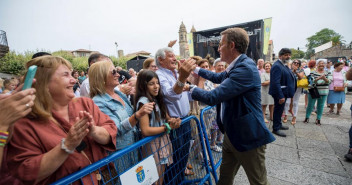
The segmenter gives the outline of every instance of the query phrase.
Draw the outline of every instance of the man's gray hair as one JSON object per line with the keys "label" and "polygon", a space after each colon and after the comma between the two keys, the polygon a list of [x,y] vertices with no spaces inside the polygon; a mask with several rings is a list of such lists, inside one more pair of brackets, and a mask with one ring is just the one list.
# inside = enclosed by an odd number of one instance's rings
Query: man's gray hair
{"label": "man's gray hair", "polygon": [[162,48],[158,50],[157,51],[155,55],[155,58],[156,64],[159,68],[160,66],[160,61],[157,59],[160,57],[163,59],[167,58],[166,57],[166,52],[170,52],[174,53],[173,49],[169,47],[166,47]]}
{"label": "man's gray hair", "polygon": [[214,61],[213,66],[215,67],[218,62],[221,62],[221,58],[218,58]]}

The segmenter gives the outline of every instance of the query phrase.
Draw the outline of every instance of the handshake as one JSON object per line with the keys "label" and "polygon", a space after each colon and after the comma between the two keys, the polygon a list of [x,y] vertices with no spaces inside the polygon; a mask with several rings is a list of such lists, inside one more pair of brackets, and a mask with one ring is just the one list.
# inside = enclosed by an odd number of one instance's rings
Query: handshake
{"label": "handshake", "polygon": [[179,80],[181,81],[185,81],[191,73],[197,66],[196,61],[194,59],[190,58],[189,57],[186,61],[185,59],[178,61],[179,70],[178,68],[179,76]]}

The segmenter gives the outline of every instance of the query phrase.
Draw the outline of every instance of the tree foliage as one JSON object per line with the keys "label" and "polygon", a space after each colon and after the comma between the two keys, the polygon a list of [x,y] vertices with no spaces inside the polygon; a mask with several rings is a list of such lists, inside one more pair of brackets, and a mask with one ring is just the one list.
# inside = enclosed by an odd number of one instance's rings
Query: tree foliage
{"label": "tree foliage", "polygon": [[119,66],[123,68],[124,69],[128,68],[127,67],[127,61],[130,59],[126,57],[125,56],[117,58],[114,56],[110,56],[111,60],[112,59],[114,66]]}
{"label": "tree foliage", "polygon": [[29,61],[34,53],[35,52],[29,51],[27,51],[22,54],[23,53],[17,53],[14,51],[9,51],[4,57],[0,58],[0,72],[17,75],[20,75],[24,73],[25,67],[26,62]]}
{"label": "tree foliage", "polygon": [[[24,73],[25,69],[25,65],[32,57],[34,53],[39,52],[39,50],[35,51],[27,51],[23,53],[16,53],[15,51],[11,51],[4,56],[5,57],[0,58],[0,72],[17,75],[20,75]],[[62,57],[70,62],[71,62],[73,69],[80,71],[87,71],[88,67],[88,57],[74,57],[69,51],[65,51],[61,50],[52,53],[53,56],[58,56]],[[124,57],[117,58],[114,56],[110,56],[115,66],[120,66],[125,69],[127,67],[126,63],[129,59],[130,58]],[[49,53],[51,53],[48,51],[44,51]]]}
{"label": "tree foliage", "polygon": [[333,30],[326,28],[323,29],[311,36],[307,38],[308,43],[306,44],[307,50],[306,55],[305,53],[305,58],[310,58],[314,53],[314,48],[318,47],[319,46],[328,42],[333,41],[333,44],[334,46],[340,44],[344,42],[343,38],[344,37],[337,33]]}
{"label": "tree foliage", "polygon": [[292,51],[291,58],[294,59],[300,59],[304,58],[305,54],[303,51],[297,50],[293,48],[291,48],[291,53]]}

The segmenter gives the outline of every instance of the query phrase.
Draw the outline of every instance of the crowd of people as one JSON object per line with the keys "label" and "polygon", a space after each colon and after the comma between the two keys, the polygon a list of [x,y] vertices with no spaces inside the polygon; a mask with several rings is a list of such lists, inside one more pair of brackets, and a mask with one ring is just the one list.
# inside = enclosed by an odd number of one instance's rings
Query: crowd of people
{"label": "crowd of people", "polygon": [[[88,58],[89,72],[73,70],[71,63],[60,57],[56,57],[44,52],[37,53],[26,65],[27,69],[34,64],[38,68],[32,88],[22,91],[21,80],[15,79],[3,80],[4,87],[0,96],[0,155],[1,169],[0,182],[10,184],[48,184],[56,181],[136,142],[141,138],[161,134],[161,136],[144,146],[141,152],[137,150],[132,152],[111,164],[114,172],[120,173],[140,161],[142,157],[153,156],[157,165],[159,180],[154,184],[180,184],[187,175],[193,175],[192,166],[188,162],[189,152],[192,147],[192,123],[188,121],[181,124],[181,120],[192,114],[199,114],[201,109],[209,105],[217,105],[205,113],[205,123],[209,129],[210,147],[214,152],[222,152],[223,159],[220,168],[220,178],[218,184],[233,184],[234,178],[239,168],[243,167],[251,184],[269,184],[266,176],[265,155],[266,145],[275,140],[266,123],[273,121],[273,133],[279,136],[286,137],[283,131],[289,128],[281,123],[288,122],[289,112],[292,117],[291,124],[296,124],[299,97],[303,94],[307,97],[305,123],[309,122],[310,115],[316,112],[317,117],[315,124],[320,125],[325,104],[329,106],[329,113],[334,114],[336,105],[336,115],[340,114],[347,90],[347,80],[351,80],[352,72],[342,59],[334,64],[324,59],[308,61],[290,60],[291,51],[285,47],[279,51],[279,60],[272,64],[261,59],[255,62],[245,55],[249,42],[248,32],[240,28],[231,28],[222,32],[218,50],[222,58],[215,59],[208,56],[204,58],[197,56],[182,60],[177,60],[172,47],[176,41],[169,42],[169,47],[160,48],[156,53],[154,58],[145,59],[142,70],[137,73],[133,68],[126,71],[118,66],[114,66],[111,58],[99,53],[94,53]],[[85,183],[98,183],[108,172],[106,168],[80,179]],[[346,158],[352,160],[352,143]],[[269,116],[265,113],[268,106]]]}

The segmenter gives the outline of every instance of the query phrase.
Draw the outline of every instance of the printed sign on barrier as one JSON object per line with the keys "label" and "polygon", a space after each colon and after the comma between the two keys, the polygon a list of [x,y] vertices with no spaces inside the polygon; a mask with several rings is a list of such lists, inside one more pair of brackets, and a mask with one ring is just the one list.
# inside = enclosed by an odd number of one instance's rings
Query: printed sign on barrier
{"label": "printed sign on barrier", "polygon": [[124,185],[134,184],[143,185],[150,185],[152,184],[159,179],[159,178],[155,162],[155,161],[152,154],[151,156],[150,156],[134,166],[130,169],[120,176],[121,184]]}

